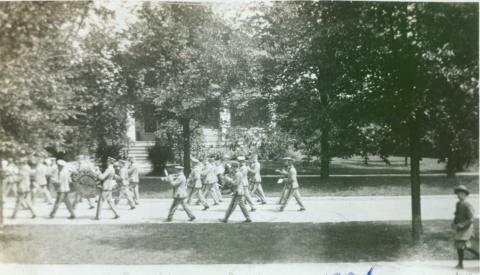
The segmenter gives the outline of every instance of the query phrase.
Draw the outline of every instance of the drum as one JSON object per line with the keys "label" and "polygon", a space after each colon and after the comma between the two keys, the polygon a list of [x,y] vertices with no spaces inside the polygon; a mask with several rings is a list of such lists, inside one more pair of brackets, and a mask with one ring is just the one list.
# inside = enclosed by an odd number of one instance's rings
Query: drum
{"label": "drum", "polygon": [[77,192],[86,197],[90,197],[95,196],[100,192],[101,188],[101,182],[97,174],[90,170],[81,170],[71,175],[71,179],[72,177],[71,189]]}

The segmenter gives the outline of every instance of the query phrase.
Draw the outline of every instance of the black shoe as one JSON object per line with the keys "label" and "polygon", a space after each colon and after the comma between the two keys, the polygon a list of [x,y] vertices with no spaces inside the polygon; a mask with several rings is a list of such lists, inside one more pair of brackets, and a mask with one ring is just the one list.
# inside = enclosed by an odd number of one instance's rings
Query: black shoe
{"label": "black shoe", "polygon": [[121,218],[119,217],[121,216],[117,215],[112,219],[116,219]]}
{"label": "black shoe", "polygon": [[172,220],[172,218],[168,218],[164,221],[167,222],[171,222]]}
{"label": "black shoe", "polygon": [[193,221],[197,218],[194,216],[193,216],[189,218],[189,221]]}
{"label": "black shoe", "polygon": [[281,206],[279,209],[280,212],[283,212],[284,210],[283,206],[282,208]]}
{"label": "black shoe", "polygon": [[36,217],[36,215],[34,214],[30,217],[33,219],[37,218]]}
{"label": "black shoe", "polygon": [[130,210],[134,210],[136,207],[135,206],[131,206],[130,209]]}
{"label": "black shoe", "polygon": [[255,212],[256,210],[256,208],[251,208],[251,212]]}
{"label": "black shoe", "polygon": [[11,216],[10,219],[16,219],[16,216]]}
{"label": "black shoe", "polygon": [[214,203],[214,206],[219,205],[219,203]]}
{"label": "black shoe", "polygon": [[303,207],[298,210],[300,211],[306,211],[306,208]]}
{"label": "black shoe", "polygon": [[459,264],[454,268],[459,269],[464,269],[464,268],[463,264]]}
{"label": "black shoe", "polygon": [[135,204],[138,205],[139,205],[139,202],[136,201]]}
{"label": "black shoe", "polygon": [[202,210],[204,211],[210,208],[208,207],[210,206],[205,206]]}
{"label": "black shoe", "polygon": [[49,215],[50,220],[51,219],[54,219],[54,215]]}
{"label": "black shoe", "polygon": [[89,209],[94,209],[96,207],[94,206],[90,206]]}
{"label": "black shoe", "polygon": [[227,220],[225,219],[219,219],[219,221],[223,223],[227,223]]}
{"label": "black shoe", "polygon": [[72,215],[71,216],[66,219],[75,219],[75,217],[76,216]]}
{"label": "black shoe", "polygon": [[251,219],[247,219],[243,222],[246,223],[250,223],[253,221]]}
{"label": "black shoe", "polygon": [[264,205],[268,203],[267,202],[264,201],[260,204]]}

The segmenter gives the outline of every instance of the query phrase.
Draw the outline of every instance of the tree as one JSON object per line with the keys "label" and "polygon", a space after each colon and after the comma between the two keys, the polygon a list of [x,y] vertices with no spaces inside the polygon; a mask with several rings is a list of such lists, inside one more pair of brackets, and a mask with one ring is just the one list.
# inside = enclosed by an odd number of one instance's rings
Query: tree
{"label": "tree", "polygon": [[208,4],[192,5],[184,5],[149,3],[145,3],[139,12],[139,21],[130,31],[132,44],[129,50],[131,57],[135,62],[134,67],[143,68],[135,72],[137,79],[142,79],[133,85],[138,99],[142,102],[151,102],[156,108],[155,115],[163,121],[175,121],[180,125],[183,138],[183,161],[186,174],[190,172],[191,138],[193,133],[199,126],[199,119],[212,102],[236,100],[240,94],[246,97],[251,93],[252,81],[249,77],[252,70],[251,63],[247,62],[250,57],[247,38],[242,40],[242,33],[233,31],[221,21],[219,17]]}
{"label": "tree", "polygon": [[[355,74],[357,81],[364,87],[359,91],[352,91],[351,95],[354,99],[355,105],[364,107],[362,119],[389,125],[395,135],[401,136],[406,133],[411,161],[410,168],[412,195],[412,237],[417,244],[421,239],[422,229],[420,199],[420,159],[425,153],[425,148],[427,133],[432,124],[427,123],[434,113],[431,102],[440,102],[442,97],[438,84],[441,79],[442,71],[454,69],[456,65],[447,58],[451,40],[438,31],[452,27],[446,22],[456,22],[456,28],[463,28],[463,41],[472,41],[479,34],[471,31],[471,27],[467,27],[458,16],[459,5],[398,3],[389,5],[376,4],[363,7],[355,38],[359,46],[356,66],[363,73]],[[440,62],[443,66],[435,66],[436,62]],[[448,20],[437,20],[437,18],[448,18]],[[466,112],[472,113],[476,112],[471,109]],[[468,58],[476,58],[470,54]],[[461,14],[468,12],[464,9]]]}
{"label": "tree", "polygon": [[336,142],[347,136],[355,126],[350,123],[350,117],[340,112],[345,101],[344,91],[354,89],[354,83],[350,83],[347,69],[350,63],[352,43],[349,37],[354,25],[355,11],[350,3],[303,2],[291,4],[278,3],[265,17],[269,25],[258,33],[259,38],[270,55],[264,62],[265,74],[275,74],[273,80],[267,79],[266,86],[274,88],[266,88],[267,93],[274,93],[278,107],[277,111],[279,125],[305,143],[307,150],[321,156],[321,177],[326,179],[329,175],[329,164],[332,156],[340,153],[351,154],[348,146],[341,148],[344,142]]}

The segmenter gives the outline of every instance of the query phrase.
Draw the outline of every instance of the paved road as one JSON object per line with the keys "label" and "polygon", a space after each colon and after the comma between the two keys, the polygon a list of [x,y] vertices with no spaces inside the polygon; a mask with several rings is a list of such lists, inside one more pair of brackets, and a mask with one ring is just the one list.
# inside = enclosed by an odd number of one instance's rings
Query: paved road
{"label": "paved road", "polygon": [[[317,223],[363,221],[406,221],[411,220],[410,196],[360,196],[358,197],[307,197],[303,199],[308,211],[298,212],[296,202],[292,199],[284,212],[279,212],[278,207],[275,203],[276,198],[268,198],[268,205],[257,205],[257,211],[250,213],[254,222],[281,222],[304,223]],[[112,213],[107,209],[102,211],[103,218],[99,221],[93,220],[95,210],[89,210],[86,204],[80,204],[76,210],[77,220],[67,220],[68,213],[64,206],[60,208],[55,219],[47,219],[51,206],[38,202],[36,206],[37,218],[31,220],[29,211],[21,211],[16,220],[8,219],[4,220],[6,224],[124,224],[151,223],[163,223],[171,203],[171,199],[144,199],[136,210],[130,210],[124,200],[118,207],[121,218],[112,220]],[[452,220],[456,199],[456,195],[431,195],[422,197],[422,220]],[[218,206],[213,206],[206,211],[202,211],[200,206],[193,205],[191,207],[197,217],[196,221],[187,224],[219,222],[217,220],[223,217],[230,199],[228,198]],[[177,211],[172,222],[186,222],[186,214],[182,211]],[[241,222],[244,218],[238,208],[231,217],[231,222]],[[471,195],[469,199],[478,215],[479,195]],[[9,216],[13,209],[13,200],[9,199],[6,203],[5,215]]]}
{"label": "paved road", "polygon": [[182,274],[237,275],[270,275],[287,274],[317,275],[352,274],[359,275],[368,274],[369,270],[371,275],[429,275],[433,274],[438,275],[461,275],[480,274],[479,270],[478,261],[465,261],[465,270],[457,270],[453,268],[455,261],[425,261],[423,262],[395,262],[331,263],[262,264],[236,265],[232,264],[198,265],[85,265],[34,265],[0,264],[0,274],[31,275],[29,274],[44,275],[82,274],[97,275],[159,275]]}

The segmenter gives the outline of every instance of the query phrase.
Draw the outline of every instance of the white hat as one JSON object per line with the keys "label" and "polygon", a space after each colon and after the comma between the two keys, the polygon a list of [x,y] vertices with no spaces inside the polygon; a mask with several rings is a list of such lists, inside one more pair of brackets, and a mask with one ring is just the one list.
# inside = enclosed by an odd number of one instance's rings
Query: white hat
{"label": "white hat", "polygon": [[65,166],[67,163],[63,160],[59,159],[58,161],[57,159],[57,164],[61,166]]}
{"label": "white hat", "polygon": [[182,166],[176,165],[174,168],[178,170],[182,170],[185,168]]}
{"label": "white hat", "polygon": [[293,161],[293,158],[289,157],[284,157],[283,160],[292,161]]}
{"label": "white hat", "polygon": [[246,157],[245,159],[245,156],[238,156],[237,159],[239,161],[245,161]]}
{"label": "white hat", "polygon": [[193,157],[191,157],[191,161],[195,163],[199,163],[200,161],[197,159]]}

